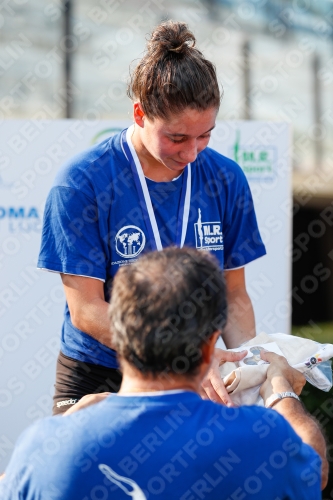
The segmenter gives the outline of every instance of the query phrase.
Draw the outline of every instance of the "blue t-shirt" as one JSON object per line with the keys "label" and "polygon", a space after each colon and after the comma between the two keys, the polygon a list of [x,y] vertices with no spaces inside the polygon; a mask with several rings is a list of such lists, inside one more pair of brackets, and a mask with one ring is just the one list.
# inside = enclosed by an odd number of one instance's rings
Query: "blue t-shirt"
{"label": "blue t-shirt", "polygon": [[44,418],[24,432],[17,443],[4,479],[0,484],[0,499],[5,500],[81,500],[100,499],[126,500],[129,496],[135,500],[155,499],[206,500],[240,500],[250,498],[254,500],[320,500],[321,460],[311,447],[303,443],[286,420],[275,411],[256,407],[229,408],[209,401],[203,401],[196,393],[173,391],[163,394],[127,396],[112,395],[102,402],[69,416]]}
{"label": "blue t-shirt", "polygon": [[[38,267],[62,273],[92,277],[104,281],[105,300],[109,300],[111,282],[119,267],[135,261],[140,255],[152,249],[142,211],[142,201],[139,197],[129,162],[122,147],[120,133],[71,159],[59,172],[46,202],[41,246]],[[265,254],[265,248],[260,236],[255,215],[251,193],[243,171],[236,163],[207,147],[191,166],[191,201],[184,245],[214,253],[223,269],[234,269],[242,266]],[[184,175],[171,182],[157,182],[146,180],[163,246],[169,246],[175,242],[177,221]],[[80,331],[72,324],[68,307],[66,303],[64,324],[62,329],[61,350],[67,356],[86,362],[117,368],[115,351],[104,346],[85,332]]]}

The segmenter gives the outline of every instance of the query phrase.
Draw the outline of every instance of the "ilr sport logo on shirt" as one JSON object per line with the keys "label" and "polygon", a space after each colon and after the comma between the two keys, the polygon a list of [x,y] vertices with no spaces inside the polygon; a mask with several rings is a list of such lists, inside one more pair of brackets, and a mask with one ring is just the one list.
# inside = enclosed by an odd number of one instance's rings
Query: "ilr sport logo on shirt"
{"label": "ilr sport logo on shirt", "polygon": [[194,226],[195,230],[196,248],[200,250],[201,249],[214,250],[223,250],[224,248],[223,240],[222,223],[220,222],[202,222],[201,210],[199,207],[198,212],[198,219]]}

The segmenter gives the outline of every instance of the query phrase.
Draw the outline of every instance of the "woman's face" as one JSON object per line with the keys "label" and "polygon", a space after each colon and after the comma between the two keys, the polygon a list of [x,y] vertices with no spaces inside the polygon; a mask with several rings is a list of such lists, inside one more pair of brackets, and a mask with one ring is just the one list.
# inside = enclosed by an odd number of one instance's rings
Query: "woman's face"
{"label": "woman's face", "polygon": [[215,126],[216,115],[218,110],[215,108],[210,108],[204,111],[199,111],[191,108],[187,108],[179,114],[173,115],[168,119],[156,118],[150,121],[144,114],[141,118],[142,124],[138,123],[135,115],[135,120],[140,127],[140,135],[143,144],[153,158],[164,165],[169,169],[176,172],[181,172],[187,164],[193,162],[197,156],[207,145],[210,139],[211,131]]}

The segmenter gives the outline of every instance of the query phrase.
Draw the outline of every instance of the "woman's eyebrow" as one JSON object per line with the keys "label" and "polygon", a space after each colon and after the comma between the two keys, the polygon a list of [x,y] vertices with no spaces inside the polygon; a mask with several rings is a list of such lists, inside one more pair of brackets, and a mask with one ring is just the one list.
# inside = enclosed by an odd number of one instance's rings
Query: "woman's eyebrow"
{"label": "woman's eyebrow", "polygon": [[[172,136],[187,137],[189,136],[187,134],[175,133],[169,133],[168,135]],[[202,133],[201,135],[207,134],[208,133],[214,129],[215,128],[215,124],[212,128],[207,131]]]}

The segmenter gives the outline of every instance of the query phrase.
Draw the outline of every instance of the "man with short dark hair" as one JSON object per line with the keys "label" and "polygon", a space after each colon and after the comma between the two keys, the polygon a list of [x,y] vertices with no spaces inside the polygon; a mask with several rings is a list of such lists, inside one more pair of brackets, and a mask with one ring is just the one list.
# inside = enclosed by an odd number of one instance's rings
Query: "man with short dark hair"
{"label": "man with short dark hair", "polygon": [[[127,499],[143,500],[148,498],[189,500],[206,499],[240,500],[248,498],[266,500],[287,499],[321,499],[320,488],[327,482],[327,462],[325,456],[325,442],[317,424],[304,410],[297,397],[305,382],[303,375],[289,366],[285,359],[273,353],[265,353],[261,356],[271,363],[260,393],[265,401],[272,401],[275,410],[253,407],[230,408],[200,398],[198,392],[213,359],[215,341],[226,323],[227,310],[223,275],[214,259],[207,253],[189,249],[170,248],[160,252],[148,254],[132,265],[121,268],[115,277],[110,308],[111,327],[123,374],[122,386],[118,394],[86,396],[63,417],[51,417],[38,422],[28,429],[18,442],[0,488],[0,499]],[[227,360],[239,359],[244,355],[228,352]],[[90,404],[101,398],[98,404]]]}

